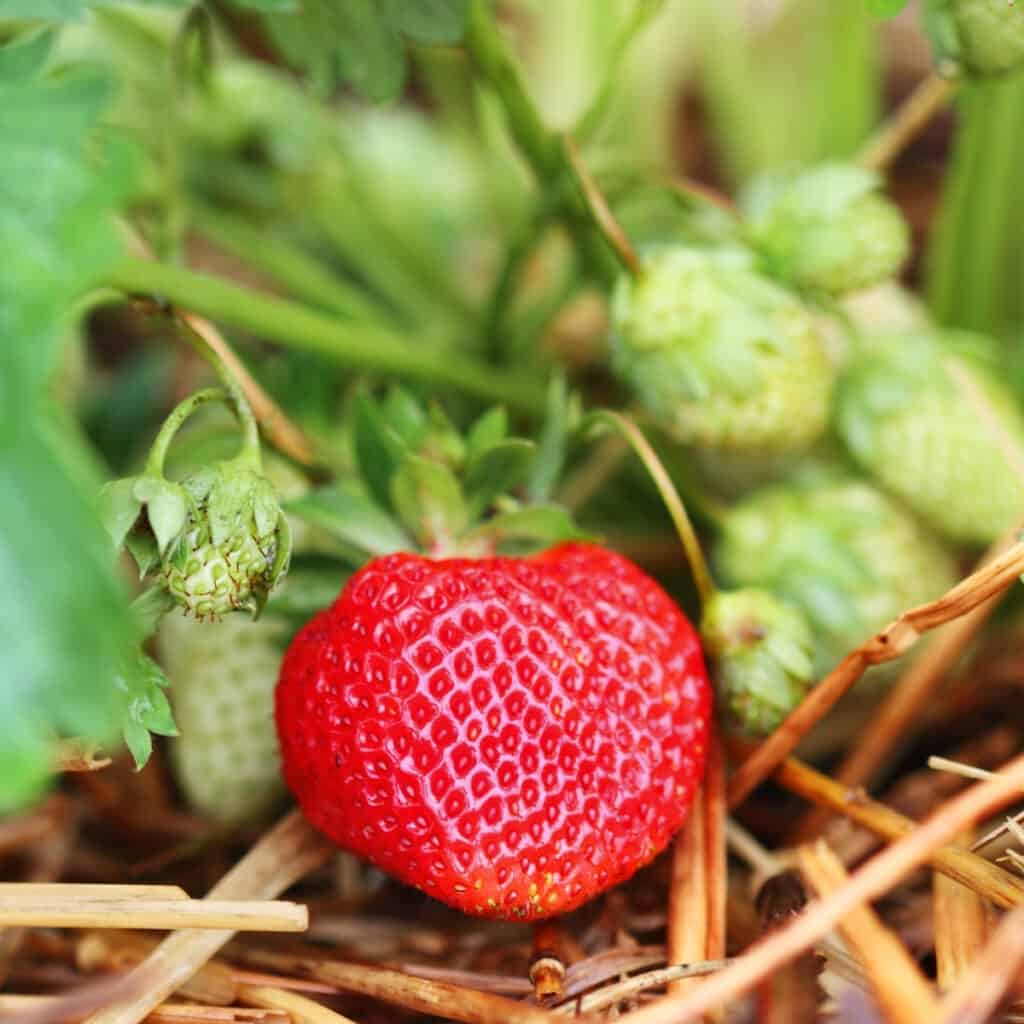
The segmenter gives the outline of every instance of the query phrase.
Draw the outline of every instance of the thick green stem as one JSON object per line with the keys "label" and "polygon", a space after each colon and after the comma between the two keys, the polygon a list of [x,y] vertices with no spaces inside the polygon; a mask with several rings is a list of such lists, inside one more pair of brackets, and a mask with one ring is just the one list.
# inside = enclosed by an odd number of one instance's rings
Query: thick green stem
{"label": "thick green stem", "polygon": [[227,403],[232,402],[229,394],[224,388],[209,388],[195,392],[187,397],[174,408],[164,421],[150,449],[145,466],[145,473],[162,477],[167,452],[175,436],[189,417],[201,406],[216,401]]}
{"label": "thick green stem", "polygon": [[[546,129],[527,91],[519,69],[498,29],[489,0],[472,0],[464,43],[469,56],[482,78],[489,83],[501,101],[512,137],[544,188],[557,188],[563,178],[573,174],[558,137]],[[603,238],[600,225],[594,225],[582,196],[574,191],[566,197],[564,217],[592,273],[607,284],[618,276],[617,263]]]}
{"label": "thick green stem", "polygon": [[183,308],[292,348],[314,352],[352,369],[395,374],[454,388],[485,400],[502,402],[528,414],[542,415],[545,407],[545,384],[540,376],[513,371],[500,371],[473,362],[461,355],[457,358],[426,344],[414,347],[385,328],[336,320],[293,302],[253,292],[221,280],[182,269],[131,258],[120,263],[108,273],[105,282],[127,293],[157,296]]}
{"label": "thick green stem", "polygon": [[1003,333],[1016,320],[1020,310],[1020,260],[1024,245],[1024,228],[1019,191],[1020,162],[1024,152],[1021,141],[1024,128],[1024,77],[1016,76],[965,85],[961,94],[959,117],[960,128],[943,195],[940,212],[928,254],[926,291],[931,308],[939,323],[997,334]]}

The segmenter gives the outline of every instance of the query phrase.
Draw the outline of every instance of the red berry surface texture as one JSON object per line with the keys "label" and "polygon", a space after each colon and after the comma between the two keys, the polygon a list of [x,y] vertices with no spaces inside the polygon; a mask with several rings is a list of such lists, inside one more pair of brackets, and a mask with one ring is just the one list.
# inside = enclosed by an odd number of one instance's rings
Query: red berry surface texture
{"label": "red berry surface texture", "polygon": [[711,709],[711,691],[696,630],[662,589],[627,559],[594,545],[566,544],[528,558],[430,559],[404,553],[376,559],[351,578],[335,603],[305,626],[287,651],[276,693],[276,715],[286,779],[309,820],[340,846],[356,852],[383,870],[468,913],[523,921],[566,912],[628,877],[662,850],[686,818],[703,771]]}

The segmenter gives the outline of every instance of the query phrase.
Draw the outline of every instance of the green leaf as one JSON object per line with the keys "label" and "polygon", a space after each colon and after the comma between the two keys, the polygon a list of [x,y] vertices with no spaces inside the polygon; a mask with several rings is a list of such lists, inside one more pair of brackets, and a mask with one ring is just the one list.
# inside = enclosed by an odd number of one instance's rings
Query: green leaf
{"label": "green leaf", "polygon": [[383,509],[391,509],[391,480],[400,463],[406,456],[408,449],[392,429],[370,397],[364,392],[359,392],[354,400],[353,437],[356,461],[361,475],[373,497]]}
{"label": "green leaf", "polygon": [[174,737],[178,732],[165,691],[170,683],[160,666],[138,649],[126,662],[115,683],[123,701],[121,725],[123,737],[135,761],[137,771],[143,768],[152,752],[151,733]]}
{"label": "green leaf", "polygon": [[404,48],[401,38],[376,0],[304,0],[300,14],[276,13],[267,15],[266,21],[271,37],[287,59],[298,68],[307,72],[319,91],[326,93],[339,81],[347,82],[370,100],[380,102],[395,99],[404,84],[406,69]]}
{"label": "green leaf", "polygon": [[469,518],[464,496],[456,478],[446,466],[417,455],[408,455],[399,468],[392,481],[392,499],[399,518],[426,549],[452,541],[464,530]]}
{"label": "green leaf", "polygon": [[381,555],[408,549],[411,545],[410,539],[395,522],[355,481],[342,479],[332,485],[312,491],[300,498],[287,503],[285,507],[288,513],[326,531],[334,537],[370,555]]}
{"label": "green leaf", "polygon": [[30,78],[42,70],[49,56],[57,34],[52,30],[43,30],[20,37],[0,48],[0,80],[10,80]]}
{"label": "green leaf", "polygon": [[468,12],[469,0],[385,0],[385,7],[395,28],[416,42],[427,44],[457,43],[462,38]]}
{"label": "green leaf", "polygon": [[148,522],[156,539],[159,556],[164,556],[171,546],[176,543],[187,525],[189,505],[188,496],[182,487],[154,476],[137,477],[134,492],[135,497],[145,502]]}
{"label": "green leaf", "polygon": [[483,414],[471,425],[466,436],[466,458],[471,461],[485,450],[505,438],[508,433],[508,418],[506,410],[498,405]]}
{"label": "green leaf", "polygon": [[[46,734],[73,736],[96,742],[110,742],[121,719],[114,678],[136,642],[128,600],[115,573],[108,538],[89,493],[91,481],[83,480],[55,455],[56,449],[43,433],[24,422],[16,433],[6,433],[0,446],[0,491],[4,496],[0,534],[0,647],[3,651],[4,682],[0,689],[0,762],[3,766],[0,802],[8,805],[33,796],[51,769]],[[32,766],[32,751],[46,759]]]}
{"label": "green leaf", "polygon": [[478,515],[488,508],[498,495],[506,493],[524,480],[528,473],[535,454],[535,446],[533,442],[522,439],[507,439],[490,446],[467,465],[464,480],[464,486],[472,515]]}

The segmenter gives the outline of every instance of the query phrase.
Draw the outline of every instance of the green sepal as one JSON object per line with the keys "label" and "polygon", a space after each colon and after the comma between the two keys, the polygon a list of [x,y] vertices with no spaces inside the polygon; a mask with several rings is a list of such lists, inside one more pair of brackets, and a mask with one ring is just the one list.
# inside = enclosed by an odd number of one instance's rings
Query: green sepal
{"label": "green sepal", "polygon": [[472,519],[482,514],[493,502],[498,495],[506,493],[518,485],[526,478],[536,452],[536,445],[529,440],[512,438],[497,442],[467,463],[463,484]]}
{"label": "green sepal", "polygon": [[420,456],[409,454],[402,463],[391,481],[392,501],[400,520],[428,551],[437,545],[450,543],[464,531],[469,519],[468,508],[461,488],[452,471],[442,464]]}
{"label": "green sepal", "polygon": [[140,771],[144,768],[152,754],[153,745],[152,736],[149,730],[134,718],[129,718],[123,723],[122,730],[123,737],[135,764],[135,770]]}
{"label": "green sepal", "polygon": [[392,510],[391,480],[396,470],[409,451],[409,447],[392,426],[365,391],[361,391],[356,394],[354,401],[353,432],[354,453],[360,474],[372,496],[383,509]]}
{"label": "green sepal", "polygon": [[466,459],[469,464],[486,450],[506,438],[508,434],[508,416],[504,407],[496,406],[483,414],[474,422],[467,432],[466,437]]}
{"label": "green sepal", "polygon": [[537,502],[549,499],[566,463],[569,438],[581,419],[581,404],[578,395],[569,392],[564,374],[558,373],[553,376],[548,387],[545,416],[538,443],[536,456],[533,461],[526,483],[526,492],[530,500]]}
{"label": "green sepal", "polygon": [[124,543],[125,548],[133,558],[137,566],[140,580],[142,579],[154,569],[160,562],[160,555],[155,537],[148,531],[139,530],[128,534]]}
{"label": "green sepal", "polygon": [[172,610],[174,606],[174,599],[161,586],[151,586],[138,595],[131,604],[131,608],[136,621],[139,638],[143,641],[155,632],[163,615]]}
{"label": "green sepal", "polygon": [[146,518],[157,543],[158,552],[163,558],[169,549],[180,540],[188,521],[190,508],[189,495],[181,486],[149,474],[135,478],[134,495],[146,507]]}
{"label": "green sepal", "polygon": [[[229,463],[220,463],[221,471],[212,484],[207,500],[206,514],[212,543],[218,546],[223,545],[230,538],[242,532],[247,532],[253,524],[255,492],[262,478],[252,470],[240,468]],[[265,531],[258,535],[264,536],[272,531],[277,516],[272,516]]]}
{"label": "green sepal", "polygon": [[261,595],[259,609],[261,611],[266,602],[266,598],[276,585],[287,573],[290,565],[294,544],[292,531],[289,521],[283,512],[279,510],[276,531],[276,542],[275,557],[266,579],[266,588],[261,590]]}
{"label": "green sepal", "polygon": [[143,503],[135,494],[136,477],[130,477],[108,482],[100,489],[100,513],[103,524],[110,538],[115,552],[121,549],[126,539],[139,517]]}

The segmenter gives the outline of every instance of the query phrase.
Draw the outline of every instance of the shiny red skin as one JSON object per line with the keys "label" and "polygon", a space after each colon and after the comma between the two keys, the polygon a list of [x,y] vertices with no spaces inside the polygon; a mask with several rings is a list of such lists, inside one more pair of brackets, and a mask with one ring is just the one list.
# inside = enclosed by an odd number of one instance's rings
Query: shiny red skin
{"label": "shiny red skin", "polygon": [[696,630],[660,586],[625,558],[594,545],[566,544],[532,557],[432,560],[404,553],[376,559],[351,578],[335,603],[300,630],[285,656],[276,693],[276,717],[286,780],[310,822],[341,846],[366,858],[383,870],[466,913],[525,921],[566,912],[627,878],[661,851],[684,821],[703,772],[711,708],[711,691]]}

